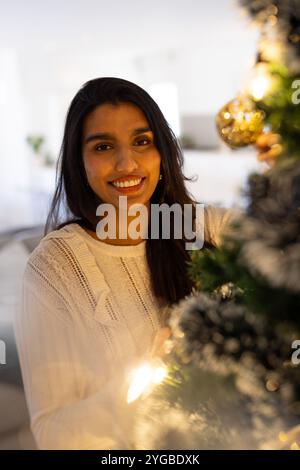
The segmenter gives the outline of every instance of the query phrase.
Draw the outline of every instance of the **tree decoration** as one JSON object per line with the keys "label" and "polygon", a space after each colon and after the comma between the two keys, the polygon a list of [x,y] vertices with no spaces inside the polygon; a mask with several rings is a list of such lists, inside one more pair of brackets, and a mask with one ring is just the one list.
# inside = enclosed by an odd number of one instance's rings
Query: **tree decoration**
{"label": "tree decoration", "polygon": [[264,125],[264,112],[258,110],[252,101],[245,96],[240,95],[222,107],[217,116],[216,119],[217,128],[220,136],[226,144],[233,148],[237,148],[246,146],[255,143],[259,135],[262,133]]}
{"label": "tree decoration", "polygon": [[275,165],[263,174],[252,174],[244,191],[247,201],[245,212],[236,217],[221,246],[217,248],[205,248],[191,252],[191,261],[188,268],[196,286],[193,293],[171,309],[168,323],[171,334],[165,345],[165,353],[162,358],[167,371],[162,381],[144,398],[140,397],[134,436],[135,449],[300,449],[300,365],[295,359],[295,348],[300,338],[300,105],[294,98],[300,71],[300,3],[295,0],[275,1],[265,0],[239,1],[262,31],[257,63],[246,91],[222,108],[217,117],[217,127],[222,138],[232,149],[251,144],[261,138],[265,126],[277,136],[272,145],[277,156]]}

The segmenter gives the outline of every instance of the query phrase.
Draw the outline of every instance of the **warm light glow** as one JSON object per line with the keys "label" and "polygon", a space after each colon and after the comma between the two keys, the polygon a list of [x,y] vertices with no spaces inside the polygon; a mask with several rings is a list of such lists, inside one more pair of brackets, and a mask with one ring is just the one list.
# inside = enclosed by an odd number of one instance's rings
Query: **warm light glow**
{"label": "warm light glow", "polygon": [[282,442],[286,442],[288,439],[288,437],[286,433],[282,432],[280,432],[278,438],[279,436],[279,440]]}
{"label": "warm light glow", "polygon": [[157,367],[153,372],[153,382],[156,384],[158,384],[162,382],[166,376],[166,369],[163,367]]}
{"label": "warm light glow", "polygon": [[250,92],[254,99],[257,100],[261,100],[265,95],[265,94],[268,89],[270,84],[270,79],[266,76],[260,75],[254,78],[252,83],[250,86]]}
{"label": "warm light glow", "polygon": [[264,63],[260,63],[255,66],[250,75],[246,83],[246,88],[245,92],[250,95],[253,99],[258,101],[263,99],[268,92],[269,92],[271,87],[273,83],[273,79],[270,75],[267,65]]}
{"label": "warm light glow", "polygon": [[152,374],[151,368],[149,364],[145,364],[136,369],[133,378],[132,382],[128,391],[127,402],[130,403],[136,400],[143,392],[147,388],[151,382]]}
{"label": "warm light glow", "polygon": [[151,362],[142,364],[133,371],[132,376],[132,380],[128,391],[127,398],[127,403],[131,403],[136,400],[147,390],[152,386],[157,385],[163,381],[167,374],[166,368],[160,360],[158,364],[158,359]]}

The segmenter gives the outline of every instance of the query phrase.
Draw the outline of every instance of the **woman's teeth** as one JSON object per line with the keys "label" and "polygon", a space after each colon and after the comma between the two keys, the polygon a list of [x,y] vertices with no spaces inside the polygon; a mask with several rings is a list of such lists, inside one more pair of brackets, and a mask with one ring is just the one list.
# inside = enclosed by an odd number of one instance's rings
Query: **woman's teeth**
{"label": "woman's teeth", "polygon": [[112,182],[113,185],[117,187],[123,188],[124,187],[128,187],[135,186],[141,183],[142,179],[143,178],[139,178],[139,179],[127,181],[119,182]]}

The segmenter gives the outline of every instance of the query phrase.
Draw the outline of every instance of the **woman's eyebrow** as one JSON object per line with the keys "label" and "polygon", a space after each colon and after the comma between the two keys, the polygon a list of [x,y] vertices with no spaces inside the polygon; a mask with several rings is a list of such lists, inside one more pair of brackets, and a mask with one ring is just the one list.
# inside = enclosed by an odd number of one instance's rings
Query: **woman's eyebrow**
{"label": "woman's eyebrow", "polygon": [[[115,138],[114,134],[108,133],[95,133],[97,134],[92,134],[86,137],[84,141],[84,144],[86,144],[94,140],[103,139],[110,139],[114,140]],[[152,132],[150,128],[148,127],[142,127],[133,130],[131,135],[137,135],[146,132]]]}

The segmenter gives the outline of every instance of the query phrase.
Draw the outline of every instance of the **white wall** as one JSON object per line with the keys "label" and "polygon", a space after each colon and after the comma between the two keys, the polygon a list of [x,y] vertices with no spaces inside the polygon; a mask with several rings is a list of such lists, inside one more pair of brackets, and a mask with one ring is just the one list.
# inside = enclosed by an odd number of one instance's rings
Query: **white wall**
{"label": "white wall", "polygon": [[58,155],[67,107],[80,86],[89,79],[99,76],[119,76],[133,81],[148,90],[154,83],[173,82],[178,88],[179,113],[216,113],[221,106],[235,95],[254,57],[257,33],[247,26],[247,20],[241,16],[233,1],[225,0],[196,1],[192,0],[138,1],[70,0],[47,2],[12,0],[0,6],[3,12],[0,19],[0,98],[1,102],[0,125],[0,196],[2,202],[0,212],[0,230],[9,226],[34,222],[38,218],[29,196],[24,193],[21,200],[20,187],[35,186],[35,194],[45,186],[45,191],[49,191],[53,183],[48,179],[43,182],[33,174],[32,157],[25,142],[26,134],[43,134],[53,155]]}

